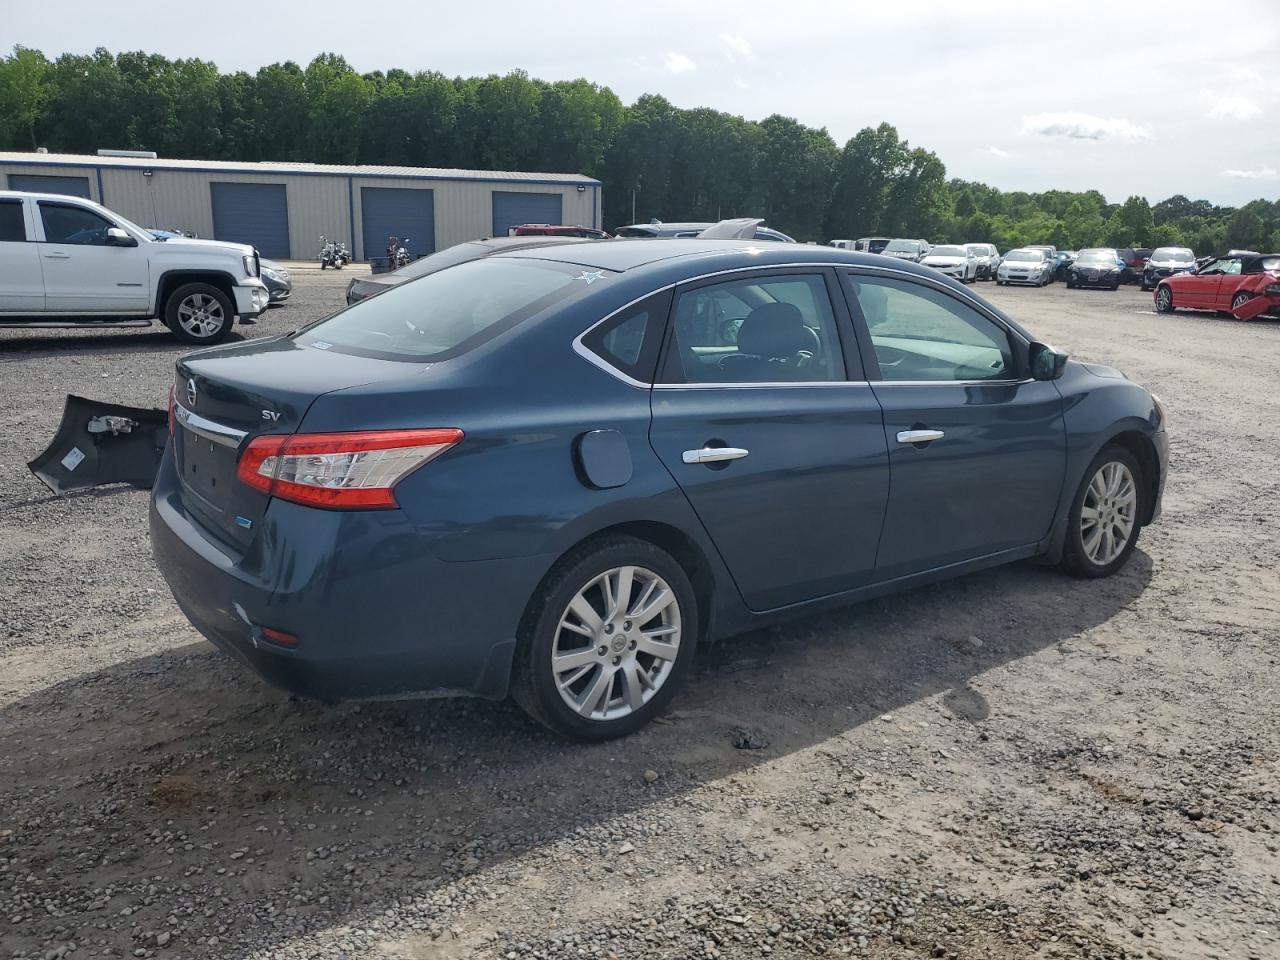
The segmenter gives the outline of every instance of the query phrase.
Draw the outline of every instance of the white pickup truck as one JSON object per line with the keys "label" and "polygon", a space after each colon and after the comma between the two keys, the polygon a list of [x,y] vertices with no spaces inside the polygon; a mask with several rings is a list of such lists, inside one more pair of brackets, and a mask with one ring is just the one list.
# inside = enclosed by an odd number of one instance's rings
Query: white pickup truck
{"label": "white pickup truck", "polygon": [[229,335],[236,315],[247,321],[265,310],[270,295],[260,278],[260,257],[252,246],[234,243],[191,239],[156,239],[151,233],[92,201],[61,195],[0,191],[0,327],[147,326],[157,318],[182,341],[195,344],[219,343]]}

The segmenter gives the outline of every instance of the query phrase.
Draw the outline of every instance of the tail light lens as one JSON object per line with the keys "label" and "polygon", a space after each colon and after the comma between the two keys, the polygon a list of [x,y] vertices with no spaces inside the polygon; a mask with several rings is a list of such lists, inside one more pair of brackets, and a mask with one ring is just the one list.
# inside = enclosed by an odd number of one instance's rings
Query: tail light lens
{"label": "tail light lens", "polygon": [[395,509],[394,486],[404,477],[464,439],[461,429],[442,429],[376,431],[319,434],[267,435],[255,438],[244,451],[236,472],[241,482],[268,495],[306,505],[332,509]]}

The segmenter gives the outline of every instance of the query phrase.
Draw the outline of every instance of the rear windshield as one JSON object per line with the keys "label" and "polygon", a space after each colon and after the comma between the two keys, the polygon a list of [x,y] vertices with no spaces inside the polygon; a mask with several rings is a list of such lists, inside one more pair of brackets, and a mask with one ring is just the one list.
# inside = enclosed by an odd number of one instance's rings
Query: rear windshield
{"label": "rear windshield", "polygon": [[424,276],[455,265],[489,255],[494,252],[490,248],[474,243],[462,243],[414,261],[394,271],[390,275],[403,278],[414,278]]}
{"label": "rear windshield", "polygon": [[432,362],[459,356],[518,324],[582,294],[593,281],[607,279],[610,273],[559,262],[505,257],[490,257],[455,266],[388,289],[300,332],[299,341],[317,348],[381,359]]}

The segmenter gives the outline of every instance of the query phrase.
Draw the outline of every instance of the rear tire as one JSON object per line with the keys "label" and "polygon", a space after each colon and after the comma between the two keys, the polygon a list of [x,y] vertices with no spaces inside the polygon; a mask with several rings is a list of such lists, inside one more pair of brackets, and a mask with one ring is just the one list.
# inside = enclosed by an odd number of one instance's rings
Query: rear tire
{"label": "rear tire", "polygon": [[1145,506],[1145,486],[1141,467],[1135,457],[1125,448],[1112,445],[1104,448],[1094,459],[1085,473],[1072,504],[1062,562],[1064,568],[1073,575],[1086,578],[1099,578],[1112,575],[1124,566],[1138,543]]}
{"label": "rear tire", "polygon": [[[648,541],[618,536],[583,545],[560,560],[532,598],[520,628],[511,696],[531,717],[561,735],[581,741],[601,741],[631,734],[661,712],[683,683],[692,663],[699,630],[697,599],[688,575],[674,558]],[[670,599],[652,614],[647,611],[665,595]]]}
{"label": "rear tire", "polygon": [[221,289],[206,283],[197,282],[181,285],[171,292],[166,302],[164,310],[164,321],[176,337],[184,343],[202,345],[216,344],[225,340],[231,333],[235,316],[235,309],[229,297]]}
{"label": "rear tire", "polygon": [[1231,302],[1231,313],[1234,314],[1234,311],[1252,299],[1252,295],[1246,292],[1242,291],[1234,295]]}

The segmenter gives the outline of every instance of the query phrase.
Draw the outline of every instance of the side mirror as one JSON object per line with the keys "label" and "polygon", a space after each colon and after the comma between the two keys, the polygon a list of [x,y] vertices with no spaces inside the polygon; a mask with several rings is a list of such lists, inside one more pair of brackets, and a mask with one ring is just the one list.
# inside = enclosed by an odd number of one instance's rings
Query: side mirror
{"label": "side mirror", "polygon": [[127,247],[133,247],[137,246],[137,240],[126,232],[124,229],[117,227],[109,227],[106,232],[105,243],[110,246]]}
{"label": "side mirror", "polygon": [[1032,379],[1043,381],[1059,379],[1063,375],[1069,355],[1047,344],[1040,342],[1033,342],[1029,348],[1029,360]]}

